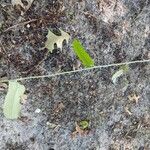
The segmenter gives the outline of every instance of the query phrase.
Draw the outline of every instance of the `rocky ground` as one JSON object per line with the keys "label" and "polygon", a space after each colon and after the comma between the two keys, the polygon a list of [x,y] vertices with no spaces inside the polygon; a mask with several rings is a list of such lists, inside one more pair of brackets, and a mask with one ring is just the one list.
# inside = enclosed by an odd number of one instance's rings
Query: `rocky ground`
{"label": "rocky ground", "polygon": [[[4,117],[2,106],[8,89],[0,90],[0,150],[150,150],[150,63],[142,63],[129,65],[129,70],[126,74],[119,78],[118,82],[114,85],[111,79],[113,75],[120,67],[111,67],[91,70],[48,78],[27,80],[21,82],[26,88],[27,99],[22,106],[21,117],[17,120],[9,120]],[[23,77],[50,74],[84,68],[79,62],[72,50],[71,41],[75,38],[79,38],[88,52],[94,60],[96,65],[100,65],[140,60],[146,60],[150,59],[150,0],[65,0],[61,1],[57,0],[34,0],[31,6],[27,9],[28,3],[24,0],[23,7],[19,6],[13,6],[11,0],[0,0],[0,78],[13,79]],[[41,50],[44,46],[47,34],[49,29],[58,34],[60,28],[71,35],[70,41],[67,45],[64,41],[63,50],[55,49],[52,53],[48,53],[46,49]],[[77,127],[76,123],[80,123],[83,119],[89,122],[89,127],[80,131]]]}

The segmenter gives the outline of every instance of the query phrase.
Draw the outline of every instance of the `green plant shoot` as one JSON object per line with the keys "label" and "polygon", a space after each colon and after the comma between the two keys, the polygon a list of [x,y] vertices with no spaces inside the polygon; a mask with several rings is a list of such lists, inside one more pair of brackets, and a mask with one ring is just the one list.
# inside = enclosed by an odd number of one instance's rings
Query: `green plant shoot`
{"label": "green plant shoot", "polygon": [[82,63],[85,67],[93,67],[94,65],[94,61],[93,60],[86,51],[84,47],[82,45],[79,40],[75,39],[73,42],[73,49],[75,53],[79,58]]}

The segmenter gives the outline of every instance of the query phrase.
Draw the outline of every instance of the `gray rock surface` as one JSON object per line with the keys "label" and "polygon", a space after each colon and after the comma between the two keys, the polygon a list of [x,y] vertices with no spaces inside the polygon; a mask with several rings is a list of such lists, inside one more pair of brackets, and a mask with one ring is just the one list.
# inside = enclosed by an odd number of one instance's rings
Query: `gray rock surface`
{"label": "gray rock surface", "polygon": [[[111,67],[100,69],[59,76],[48,79],[38,79],[22,81],[26,88],[27,100],[23,106],[22,104],[21,117],[17,120],[8,120],[3,116],[2,108],[7,89],[0,91],[0,150],[81,150],[133,150],[150,149],[150,76],[150,63],[148,63],[130,65],[128,73],[120,77],[116,85],[113,84],[111,80],[112,75],[120,68],[116,67]],[[150,59],[150,0],[80,0],[76,1],[72,0],[65,0],[61,2],[56,1],[40,0],[35,1],[29,10],[22,16],[16,13],[9,0],[0,0],[0,23],[3,27],[0,27],[0,39],[2,44],[0,48],[0,77],[15,78],[21,76],[40,75],[66,71],[72,70],[77,61],[71,47],[71,40],[68,45],[64,45],[63,51],[57,50],[47,56],[40,65],[32,69],[26,74],[22,73],[28,68],[32,68],[32,65],[37,63],[36,60],[43,58],[43,51],[39,51],[47,33],[46,27],[53,29],[57,26],[70,34],[72,38],[78,38],[82,43],[94,60],[96,65],[100,65],[146,59]],[[27,29],[26,25],[22,27],[13,28],[11,32],[2,32],[9,27],[22,21],[36,18],[43,15],[47,10],[49,6],[51,11],[58,10],[55,24],[48,23],[45,27],[42,25],[35,28]],[[90,129],[87,135],[77,135],[72,138],[72,134],[75,130],[75,122],[79,122],[82,120],[89,120]],[[41,43],[37,42],[33,46],[29,37],[37,37],[37,33],[43,39]],[[128,96],[134,92],[140,97],[137,103],[129,100]],[[64,13],[57,21],[59,11]],[[37,113],[37,109],[42,110]]]}

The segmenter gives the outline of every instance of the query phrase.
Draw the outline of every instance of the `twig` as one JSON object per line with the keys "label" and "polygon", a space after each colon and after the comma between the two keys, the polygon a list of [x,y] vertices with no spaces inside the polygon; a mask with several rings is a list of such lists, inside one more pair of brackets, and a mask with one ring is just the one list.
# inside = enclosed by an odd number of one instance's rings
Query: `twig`
{"label": "twig", "polygon": [[104,65],[100,65],[88,68],[81,69],[77,70],[64,72],[60,73],[46,75],[38,76],[32,76],[21,78],[15,79],[5,80],[1,80],[0,82],[9,82],[11,80],[20,81],[32,79],[47,78],[58,76],[63,75],[75,73],[85,71],[94,70],[92,69],[106,68],[111,67],[124,65],[128,65],[138,63],[143,63],[150,62],[150,58],[149,60],[141,60],[128,62],[120,63],[112,64]]}
{"label": "twig", "polygon": [[34,19],[27,21],[16,24],[10,27],[3,31],[4,32],[6,32],[10,30],[19,26],[22,26],[30,23],[33,22],[37,21],[37,19]]}

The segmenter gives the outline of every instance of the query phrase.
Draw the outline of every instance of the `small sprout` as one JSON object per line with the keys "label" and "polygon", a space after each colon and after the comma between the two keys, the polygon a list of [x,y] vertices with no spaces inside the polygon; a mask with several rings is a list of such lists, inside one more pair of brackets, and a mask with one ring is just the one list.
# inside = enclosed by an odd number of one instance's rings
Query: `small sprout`
{"label": "small sprout", "polygon": [[76,121],[75,126],[76,124],[75,130],[72,134],[72,138],[73,138],[77,135],[79,134],[79,135],[83,136],[88,134],[89,132],[89,128],[88,130],[89,124],[89,122],[87,121],[81,121],[80,123],[79,121],[79,125]]}
{"label": "small sprout", "polygon": [[123,65],[119,68],[121,69],[125,72],[123,73],[127,73],[129,70],[129,66],[127,65]]}
{"label": "small sprout", "polygon": [[89,121],[85,120],[81,121],[80,120],[79,124],[82,129],[88,129],[89,127]]}

